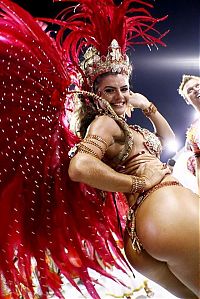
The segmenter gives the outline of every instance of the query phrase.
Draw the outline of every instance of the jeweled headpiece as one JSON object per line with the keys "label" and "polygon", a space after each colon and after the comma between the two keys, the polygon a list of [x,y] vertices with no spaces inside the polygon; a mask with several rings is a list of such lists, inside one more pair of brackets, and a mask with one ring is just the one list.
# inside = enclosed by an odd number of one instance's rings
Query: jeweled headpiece
{"label": "jeweled headpiece", "polygon": [[[62,15],[62,20],[58,22],[62,29],[57,36],[57,42],[62,44],[62,49],[64,49],[64,54],[68,62],[72,63],[80,73],[86,89],[90,90],[95,78],[99,75],[106,72],[121,72],[129,75],[131,71],[131,66],[126,52],[129,47],[138,44],[145,44],[149,46],[158,45],[165,45],[162,39],[167,33],[160,34],[160,32],[154,28],[157,23],[167,18],[165,17],[158,19],[154,18],[144,7],[152,8],[153,6],[146,1],[134,0],[123,0],[120,5],[116,5],[113,0],[78,0],[79,5],[64,10]],[[54,0],[56,1],[67,2],[67,0]],[[65,28],[69,33],[65,35]]]}
{"label": "jeweled headpiece", "polygon": [[130,63],[129,61],[129,57],[121,52],[121,49],[117,41],[117,40],[114,39],[111,43],[111,44],[108,48],[108,52],[106,56],[102,55],[93,47],[88,48],[84,56],[84,59],[82,63],[81,62],[81,67],[87,77],[88,77],[90,85],[92,85],[97,76],[98,76],[103,73],[111,72],[116,73],[123,73],[128,75],[129,76],[131,72],[132,68]]}

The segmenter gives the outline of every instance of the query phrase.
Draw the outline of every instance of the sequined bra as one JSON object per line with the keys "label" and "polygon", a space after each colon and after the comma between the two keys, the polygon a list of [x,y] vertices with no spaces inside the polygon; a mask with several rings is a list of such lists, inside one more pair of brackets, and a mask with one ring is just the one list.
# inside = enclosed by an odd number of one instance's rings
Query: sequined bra
{"label": "sequined bra", "polygon": [[157,156],[155,157],[160,157],[160,155],[162,151],[162,147],[161,143],[159,139],[155,134],[155,133],[150,132],[148,129],[142,128],[138,125],[131,125],[130,128],[131,128],[135,131],[140,133],[144,138],[144,142],[143,143],[145,147],[148,151],[151,154]]}
{"label": "sequined bra", "polygon": [[[133,130],[140,133],[143,137],[144,139],[143,144],[150,154],[155,155],[153,156],[159,157],[162,151],[162,147],[161,143],[159,139],[155,134],[155,133],[150,132],[148,129],[142,128],[138,125],[131,125],[127,127],[129,132],[128,137],[129,138],[125,138],[125,145],[124,147],[117,156],[113,159],[109,161],[109,163],[112,167],[116,168],[121,165],[127,160],[132,149],[134,145],[134,141]],[[143,151],[142,151],[133,156],[137,156],[145,152]],[[126,143],[128,143],[128,147],[127,148]]]}

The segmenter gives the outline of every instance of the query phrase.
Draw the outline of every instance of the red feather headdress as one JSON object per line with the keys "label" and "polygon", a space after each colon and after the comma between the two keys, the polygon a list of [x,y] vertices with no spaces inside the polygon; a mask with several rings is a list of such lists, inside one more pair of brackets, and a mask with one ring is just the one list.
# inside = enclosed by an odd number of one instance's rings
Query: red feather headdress
{"label": "red feather headdress", "polygon": [[[145,44],[149,46],[159,45],[166,46],[162,39],[169,31],[165,31],[162,35],[155,27],[156,23],[166,20],[167,16],[158,19],[153,17],[146,8],[151,8],[154,6],[146,1],[134,0],[123,0],[120,5],[116,5],[113,0],[100,0],[96,1],[90,0],[80,0],[78,5],[64,9],[59,15],[60,19],[55,21],[61,28],[56,39],[58,45],[64,51],[66,59],[76,65],[77,70],[81,72],[83,80],[91,86],[97,76],[108,71],[119,72],[124,72],[130,75],[131,67],[128,57],[126,53],[129,47],[140,44]],[[55,2],[71,2],[71,0],[55,0]],[[66,30],[68,30],[68,34],[66,36]]]}

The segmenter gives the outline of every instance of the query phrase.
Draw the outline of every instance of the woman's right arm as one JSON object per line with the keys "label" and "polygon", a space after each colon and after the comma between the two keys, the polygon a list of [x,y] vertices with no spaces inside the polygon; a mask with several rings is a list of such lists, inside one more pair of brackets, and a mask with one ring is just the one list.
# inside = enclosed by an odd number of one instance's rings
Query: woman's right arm
{"label": "woman's right arm", "polygon": [[[79,150],[75,156],[71,159],[68,172],[71,180],[84,183],[104,191],[118,192],[126,192],[128,193],[131,189],[132,183],[132,179],[130,175],[121,174],[117,172],[103,162],[101,161],[102,157],[101,150],[94,144],[89,143],[85,142],[87,143],[83,143],[83,148]],[[103,140],[105,144],[100,141],[92,139],[97,145],[105,151],[114,143],[114,137],[120,133],[120,129],[114,120],[110,118],[105,116],[101,116],[94,120],[88,129],[86,138],[87,140],[87,136],[98,136]]]}
{"label": "woman's right arm", "polygon": [[[134,177],[130,175],[123,174],[116,171],[110,167],[101,160],[101,152],[99,148],[89,143],[85,143],[87,148],[86,150],[90,149],[90,153],[81,150],[77,152],[75,156],[71,159],[68,172],[70,177],[72,181],[81,182],[87,184],[92,187],[105,191],[117,192],[130,193],[133,188],[134,181]],[[98,136],[102,139],[107,143],[108,147],[113,144],[114,135],[116,135],[118,126],[112,119],[103,118],[99,121],[94,122],[87,132],[87,136]],[[159,161],[156,161],[143,165],[140,177],[145,176],[144,190],[147,190],[155,185],[160,182],[166,173],[169,173],[169,169],[163,169],[162,165]],[[100,145],[101,143],[97,141],[94,141]],[[94,156],[94,151],[97,157]]]}
{"label": "woman's right arm", "polygon": [[94,157],[89,154],[78,153],[70,160],[69,172],[68,170],[71,180],[87,184],[92,187],[97,188],[101,190],[115,192],[120,192],[129,193],[131,189],[132,185],[132,179],[130,175],[121,174],[117,172],[111,168],[99,159]]}

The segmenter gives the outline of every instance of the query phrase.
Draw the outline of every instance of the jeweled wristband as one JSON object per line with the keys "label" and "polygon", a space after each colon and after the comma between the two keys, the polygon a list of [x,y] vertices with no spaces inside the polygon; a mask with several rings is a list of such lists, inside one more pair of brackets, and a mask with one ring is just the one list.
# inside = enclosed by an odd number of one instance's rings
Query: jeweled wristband
{"label": "jeweled wristband", "polygon": [[136,193],[140,193],[144,191],[145,183],[146,185],[145,177],[131,176],[132,180],[132,185],[129,193],[133,193],[132,194]]}
{"label": "jeweled wristband", "polygon": [[155,105],[151,102],[149,107],[143,110],[142,111],[146,117],[150,117],[151,115],[156,113],[157,109]]}

